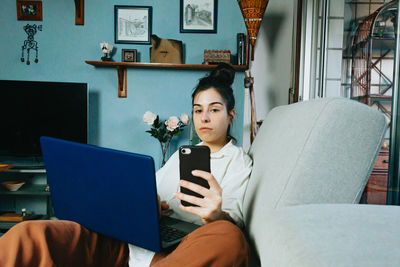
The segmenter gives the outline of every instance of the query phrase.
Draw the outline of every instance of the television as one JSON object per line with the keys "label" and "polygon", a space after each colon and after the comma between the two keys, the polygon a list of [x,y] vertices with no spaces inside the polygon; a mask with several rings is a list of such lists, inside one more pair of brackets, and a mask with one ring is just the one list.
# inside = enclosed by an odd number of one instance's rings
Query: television
{"label": "television", "polygon": [[52,82],[0,80],[0,163],[10,163],[15,165],[28,166],[43,166],[42,154],[40,146],[40,136],[48,136],[83,143],[87,143],[88,122],[88,87],[86,83]]}

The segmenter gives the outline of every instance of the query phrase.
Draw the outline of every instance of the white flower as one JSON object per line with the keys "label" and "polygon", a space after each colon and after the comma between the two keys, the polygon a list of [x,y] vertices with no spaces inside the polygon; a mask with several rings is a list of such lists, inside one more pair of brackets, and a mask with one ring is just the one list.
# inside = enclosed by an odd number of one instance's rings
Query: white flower
{"label": "white flower", "polygon": [[100,43],[100,48],[101,48],[103,53],[105,53],[109,54],[113,49],[113,45],[109,43],[105,42],[101,42],[103,43]]}
{"label": "white flower", "polygon": [[185,125],[188,125],[189,123],[189,119],[190,119],[188,115],[184,113],[185,114],[182,114],[180,118],[181,122]]}
{"label": "white flower", "polygon": [[177,128],[179,127],[179,120],[176,116],[172,116],[166,121],[165,122],[165,123],[167,130],[172,132],[173,131]]}
{"label": "white flower", "polygon": [[157,117],[158,116],[149,111],[146,111],[144,115],[143,116],[143,120],[146,124],[150,125],[154,125],[153,124]]}

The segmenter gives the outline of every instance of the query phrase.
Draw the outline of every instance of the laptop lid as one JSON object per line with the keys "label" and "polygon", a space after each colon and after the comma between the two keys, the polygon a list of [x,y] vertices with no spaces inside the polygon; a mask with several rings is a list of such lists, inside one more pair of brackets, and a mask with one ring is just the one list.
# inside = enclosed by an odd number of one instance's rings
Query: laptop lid
{"label": "laptop lid", "polygon": [[159,229],[158,208],[156,188],[154,160],[149,156],[126,152],[47,137],[41,137],[40,139],[51,197],[56,217],[60,219],[74,221],[91,230],[156,252],[161,251]]}

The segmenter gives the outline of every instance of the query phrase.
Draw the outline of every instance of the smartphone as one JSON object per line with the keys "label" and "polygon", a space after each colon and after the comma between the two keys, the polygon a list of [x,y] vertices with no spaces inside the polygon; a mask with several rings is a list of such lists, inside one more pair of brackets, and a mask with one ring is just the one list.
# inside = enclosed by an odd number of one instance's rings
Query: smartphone
{"label": "smartphone", "polygon": [[[208,189],[210,188],[208,181],[202,178],[191,175],[193,170],[202,170],[210,173],[210,151],[209,147],[205,146],[181,146],[179,150],[180,179],[186,180],[204,187]],[[182,187],[181,186],[180,191],[185,194],[203,198],[203,196],[186,188]],[[181,201],[181,204],[185,206],[197,206],[185,201]]]}

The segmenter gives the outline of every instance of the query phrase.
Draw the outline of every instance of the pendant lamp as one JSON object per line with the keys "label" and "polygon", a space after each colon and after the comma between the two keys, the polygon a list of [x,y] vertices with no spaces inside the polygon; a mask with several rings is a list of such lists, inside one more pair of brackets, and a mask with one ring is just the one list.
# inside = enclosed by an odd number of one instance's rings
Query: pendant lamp
{"label": "pendant lamp", "polygon": [[254,60],[254,48],[259,29],[269,0],[237,0],[242,13],[247,30],[249,35],[250,41],[252,47],[251,51],[251,60]]}

